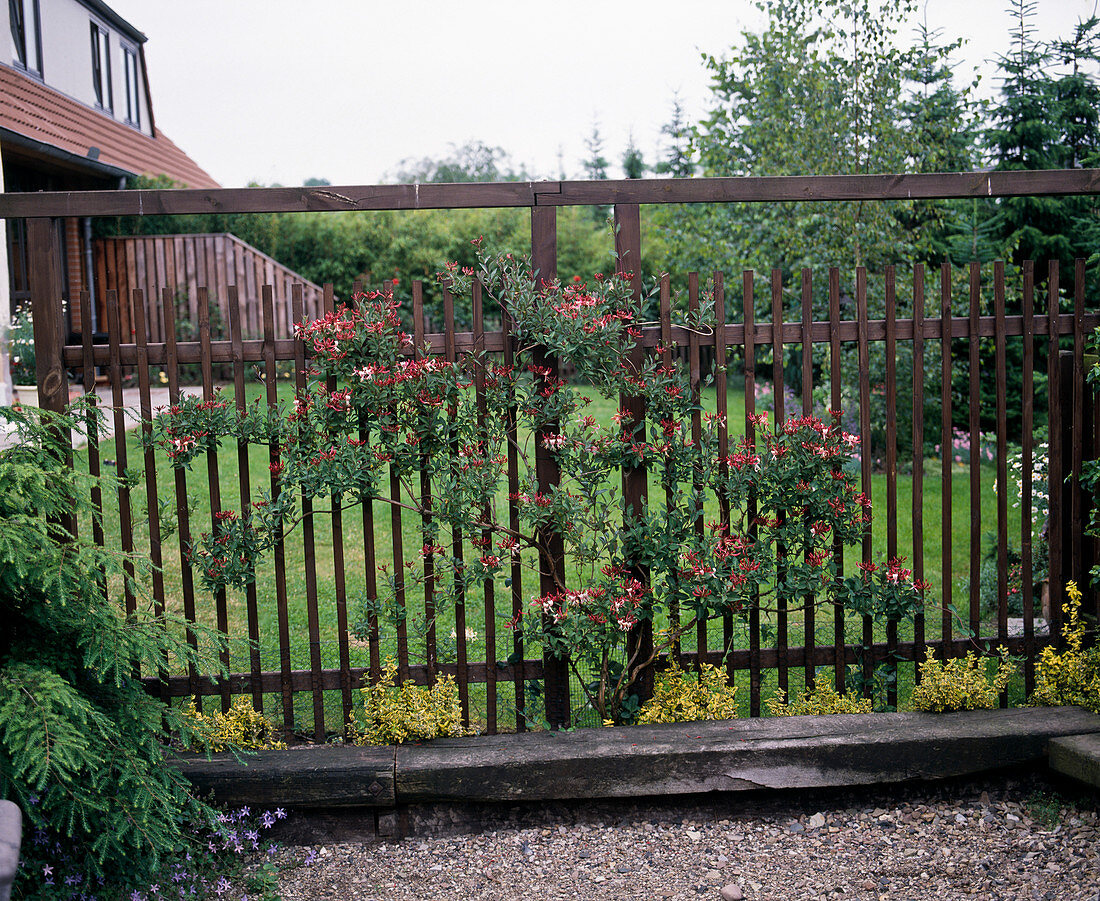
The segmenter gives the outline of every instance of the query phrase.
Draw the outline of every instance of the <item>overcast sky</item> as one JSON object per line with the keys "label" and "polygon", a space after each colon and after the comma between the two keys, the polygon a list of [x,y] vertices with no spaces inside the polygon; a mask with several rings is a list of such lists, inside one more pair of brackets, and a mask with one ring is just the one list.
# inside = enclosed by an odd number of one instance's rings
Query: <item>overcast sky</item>
{"label": "overcast sky", "polygon": [[[311,177],[327,178],[334,184],[375,184],[407,157],[443,156],[451,145],[475,139],[503,148],[537,175],[579,177],[585,139],[598,122],[614,176],[631,132],[648,162],[655,158],[676,91],[693,120],[707,108],[707,79],[700,54],[720,54],[737,42],[743,29],[758,30],[765,20],[750,0],[541,0],[537,4],[523,0],[312,0],[107,0],[116,11],[149,37],[145,48],[156,124],[225,187],[241,186],[250,181],[296,185]],[[970,78],[976,66],[986,73],[984,94],[992,93],[993,69],[985,62],[1006,50],[1012,19],[1003,11],[1009,0],[929,0],[921,5],[930,27],[968,39],[955,71]],[[1099,0],[1036,0],[1039,38],[1066,36],[1077,19],[1093,14]]]}

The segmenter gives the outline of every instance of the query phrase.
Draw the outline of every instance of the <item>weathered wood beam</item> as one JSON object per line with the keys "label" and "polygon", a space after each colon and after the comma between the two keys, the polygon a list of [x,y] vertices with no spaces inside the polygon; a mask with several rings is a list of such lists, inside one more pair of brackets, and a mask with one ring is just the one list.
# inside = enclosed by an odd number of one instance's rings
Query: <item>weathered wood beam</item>
{"label": "weathered wood beam", "polygon": [[667,179],[302,187],[9,193],[0,195],[0,217],[136,216],[185,214],[524,207],[540,206],[681,203],[939,199],[979,197],[1082,195],[1100,193],[1100,170],[1096,169],[907,174],[827,175]]}
{"label": "weathered wood beam", "polygon": [[943,779],[1043,761],[1053,740],[1068,736],[1100,736],[1100,716],[1075,707],[973,711],[949,714],[900,713],[757,719],[443,739],[394,747],[318,746],[263,752],[240,763],[230,755],[178,759],[175,763],[200,792],[213,791],[218,801],[231,804],[264,804],[306,808],[354,806],[380,808],[432,802],[513,802],[682,795],[709,792],[819,788]]}

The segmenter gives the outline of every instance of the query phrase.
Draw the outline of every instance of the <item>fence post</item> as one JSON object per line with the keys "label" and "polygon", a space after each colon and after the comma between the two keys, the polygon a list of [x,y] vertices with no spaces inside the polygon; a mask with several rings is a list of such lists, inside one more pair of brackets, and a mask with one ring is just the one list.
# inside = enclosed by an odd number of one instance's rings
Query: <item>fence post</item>
{"label": "fence post", "polygon": [[[614,205],[615,243],[618,272],[631,272],[632,296],[635,314],[639,312],[642,291],[640,209],[638,204],[618,204]],[[633,518],[642,516],[647,503],[647,470],[644,462],[628,470],[624,468],[622,478],[625,525]],[[627,651],[628,659],[646,660],[653,652],[653,625],[651,620],[644,620],[632,630],[629,636]],[[619,408],[629,413],[636,436],[642,442],[646,441],[645,424],[646,405],[643,396],[621,395]],[[642,703],[652,697],[654,680],[653,668],[648,666],[633,687]],[[645,351],[639,340],[628,355],[627,364],[634,373],[638,373],[645,364]],[[649,571],[637,566],[632,568],[631,575],[645,585],[649,585]]]}
{"label": "fence post", "polygon": [[38,401],[40,407],[61,414],[68,403],[68,387],[62,352],[63,342],[62,287],[60,267],[61,250],[56,227],[56,220],[47,218],[27,219],[28,266],[28,280],[31,297],[36,366]]}
{"label": "fence post", "polygon": [[[62,283],[60,266],[61,248],[55,219],[47,218],[27,219],[28,285],[31,297],[36,369],[36,382],[39,407],[54,413],[63,414],[68,403],[68,381],[63,359],[64,334],[63,330]],[[76,512],[58,517],[58,523],[72,535],[76,535]],[[66,429],[58,437],[67,449],[64,453],[68,466],[72,466],[71,437]]]}
{"label": "fence post", "polygon": [[[569,662],[543,649],[545,714],[551,728],[568,728],[571,724],[571,710],[569,684]],[[556,207],[531,207],[532,266],[536,271],[539,283],[555,279],[557,272]],[[554,529],[540,529],[540,592],[544,595],[557,593],[565,581],[564,546],[561,534]],[[560,470],[557,460],[546,446],[544,436],[558,432],[557,424],[553,423],[538,432],[535,443],[536,474],[539,494],[545,494],[560,483]],[[559,377],[559,362],[557,357],[546,353],[544,348],[536,347],[533,354],[535,364],[550,370],[550,379]]]}

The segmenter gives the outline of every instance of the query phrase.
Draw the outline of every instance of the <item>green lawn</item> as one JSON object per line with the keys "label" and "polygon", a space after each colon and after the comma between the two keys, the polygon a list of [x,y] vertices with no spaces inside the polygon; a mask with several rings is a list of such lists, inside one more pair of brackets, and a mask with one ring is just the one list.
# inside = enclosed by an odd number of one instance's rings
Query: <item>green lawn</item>
{"label": "green lawn", "polygon": [[[969,470],[956,469],[952,483],[952,549],[949,571],[956,608],[967,609],[966,590],[971,542],[996,527],[993,467],[982,468],[981,529],[971,533]],[[944,568],[941,552],[941,482],[938,462],[927,464],[923,501],[925,578],[933,585],[928,596],[926,635],[929,640],[939,639]],[[316,515],[313,559],[317,576],[322,665],[327,668],[339,666],[332,528],[329,515]],[[306,595],[306,558],[301,527],[285,543],[291,667],[310,668]],[[256,574],[260,658],[264,670],[279,670],[278,626],[273,558],[267,558]],[[365,590],[364,539],[361,506],[344,511],[344,555],[349,615],[352,626],[359,618],[357,602]],[[205,459],[197,459],[187,477],[192,535],[210,530],[211,516]],[[244,592],[230,591],[228,602],[233,671],[249,670],[248,625]],[[472,662],[486,660],[484,602],[480,590],[471,590],[466,598],[467,658]],[[913,560],[912,476],[900,475],[897,484],[897,547],[900,554]],[[164,578],[169,611],[183,615],[179,536],[174,532],[164,542]],[[414,586],[407,599],[410,663],[425,662],[423,596]],[[869,488],[874,504],[873,536],[876,559],[885,555],[887,547],[886,476],[874,474]],[[237,452],[234,446],[218,454],[222,507],[240,508]],[[500,580],[496,586],[496,659],[505,659],[512,651],[511,634],[504,625],[511,615],[511,589]],[[393,572],[391,507],[374,502],[376,561]],[[134,512],[133,534],[136,551],[143,556],[150,550],[144,484],[139,478],[131,495]],[[164,510],[175,512],[173,472],[164,453],[156,452],[157,489]],[[453,610],[441,611],[436,626],[440,660],[453,662],[455,651]],[[267,448],[250,448],[249,470],[253,494],[269,485]],[[400,520],[406,561],[422,544],[419,518],[405,510]],[[727,397],[732,444],[744,429],[744,400],[741,388],[731,388]],[[105,527],[110,545],[121,546],[117,495],[105,497]],[[833,628],[832,609],[820,609],[815,620],[818,645],[832,645]],[[500,728],[516,722],[511,684],[500,685]],[[216,623],[214,600],[196,586],[198,620],[212,626]],[[139,432],[127,435],[128,469],[141,470],[142,454]],[[471,718],[475,723],[484,721],[485,686],[471,686]],[[788,646],[803,645],[803,613],[790,614]],[[338,729],[341,717],[339,694],[325,699],[329,729]],[[609,422],[616,406],[611,401],[594,400],[590,412],[601,422]],[[308,695],[296,698],[298,727],[313,723]],[[368,646],[352,639],[350,651],[352,666],[368,665]],[[537,575],[529,567],[522,586],[525,601],[537,593]],[[861,622],[852,616],[846,624],[848,643],[858,643],[862,636]],[[383,629],[382,654],[396,654],[396,639],[391,627]],[[714,651],[723,640],[720,622],[710,626],[707,645]],[[765,614],[763,647],[774,646],[774,620]],[[1019,513],[1010,509],[1009,535],[1018,545],[1020,530]],[[738,673],[739,695],[748,710],[748,672]],[[703,391],[703,409],[714,411],[716,396],[713,388]],[[277,719],[281,710],[279,698],[270,694],[264,704]],[[903,692],[912,679],[912,666],[905,666],[898,680]],[[792,669],[789,675],[792,690],[803,684],[803,672]],[[775,685],[775,672],[765,673],[765,698]],[[117,457],[113,440],[102,447],[103,458]],[[748,647],[746,630],[740,628],[735,647]],[[497,500],[497,514],[506,516],[506,498],[503,493]],[[717,503],[711,499],[706,518],[718,518]],[[912,640],[911,625],[900,628],[900,640]],[[87,467],[87,451],[77,452],[77,466]],[[264,388],[250,384],[249,398],[261,395]],[[290,383],[280,383],[281,397],[290,397]],[[694,634],[684,641],[685,650],[695,649]],[[845,559],[849,569],[856,564],[858,552]],[[659,487],[651,485],[651,497],[659,500]],[[90,523],[84,521],[81,533],[91,535]],[[879,628],[875,640],[885,640],[885,631]],[[528,649],[526,657],[539,657],[537,650]],[[467,544],[467,558],[476,550]]]}

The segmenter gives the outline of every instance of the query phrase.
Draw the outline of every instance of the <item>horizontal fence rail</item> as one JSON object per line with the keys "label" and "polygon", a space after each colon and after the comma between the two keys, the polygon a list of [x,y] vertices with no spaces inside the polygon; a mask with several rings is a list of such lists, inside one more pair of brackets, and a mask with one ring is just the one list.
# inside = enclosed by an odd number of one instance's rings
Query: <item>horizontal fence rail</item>
{"label": "horizontal fence rail", "polygon": [[192,189],[64,192],[33,194],[0,194],[0,218],[173,215],[177,214],[440,209],[630,204],[949,199],[1041,195],[1056,196],[1100,193],[1100,169],[973,172],[969,173],[809,176],[523,182],[196,190]]}
{"label": "horizontal fence rail", "polygon": [[[1017,275],[996,265],[873,273],[876,316],[868,314],[868,273],[841,270],[761,273],[691,275],[686,285],[661,284],[659,320],[642,326],[635,355],[674,354],[690,367],[692,387],[721,416],[734,401],[746,414],[767,409],[775,419],[848,407],[852,430],[861,436],[860,480],[881,524],[855,557],[868,562],[872,551],[910,557],[916,578],[940,572],[924,612],[905,633],[820,606],[703,624],[679,650],[683,664],[718,663],[748,691],[748,711],[756,716],[772,686],[795,692],[826,670],[840,691],[854,683],[867,695],[882,662],[913,679],[927,649],[952,657],[989,645],[1023,655],[1029,691],[1039,650],[1058,638],[1065,581],[1082,581],[1098,550],[1082,529],[1088,506],[1077,481],[1083,460],[1096,453],[1099,416],[1084,383],[1084,336],[1100,325],[1100,314],[1085,310],[1086,269],[1079,260],[1071,273],[1026,264]],[[164,571],[151,586],[153,604],[247,642],[222,656],[231,676],[216,683],[195,673],[144,674],[150,688],[169,697],[217,697],[224,709],[236,695],[249,695],[256,707],[281,716],[285,731],[321,740],[344,727],[359,683],[379,677],[385,655],[394,654],[400,676],[426,685],[442,674],[457,676],[465,718],[487,732],[526,728],[535,695],[553,726],[580,715],[561,661],[523,644],[501,625],[541,592],[537,573],[519,572],[468,590],[446,626],[435,620],[432,591],[395,598],[408,614],[392,631],[371,615],[355,628],[355,599],[378,597],[379,566],[399,573],[432,524],[397,505],[366,503],[334,513],[303,505],[303,529],[280,540],[249,590],[203,597],[186,557],[190,544],[223,509],[244,507],[279,448],[223,447],[186,471],[170,468],[160,452],[125,439],[123,378],[132,371],[142,421],[155,416],[154,389],[166,382],[169,404],[182,398],[181,367],[198,368],[196,391],[213,401],[221,366],[224,396],[242,410],[247,403],[284,404],[308,379],[309,353],[302,341],[279,335],[275,310],[288,307],[295,322],[308,318],[304,286],[257,284],[260,303],[243,299],[243,284],[193,284],[199,340],[177,341],[175,286],[169,275],[149,290],[106,291],[109,343],[62,344],[53,216],[269,210],[531,206],[533,266],[551,278],[556,271],[555,205],[616,202],[620,266],[640,270],[639,203],[982,196],[1096,193],[1097,169],[1068,173],[971,173],[955,176],[866,176],[801,179],[745,179],[223,191],[118,192],[0,197],[0,216],[27,216],[42,405],[61,410],[71,370],[93,389],[97,370],[109,377],[115,438],[91,441],[82,459],[90,471],[141,465],[144,475],[97,502],[106,514],[90,524],[95,542],[146,553]],[[481,351],[507,363],[517,350],[506,319],[474,297],[443,296],[442,322],[427,322],[422,284],[412,283],[411,330],[427,352],[458,363]],[[1023,576],[1019,634],[1010,634],[1006,559],[1012,543],[1018,542]],[[998,562],[995,609],[983,611],[980,593],[983,531],[991,531]],[[695,310],[702,294],[713,300],[716,319],[703,329],[673,321],[677,293]],[[1022,496],[1010,512],[1008,418],[1019,422]],[[1034,502],[1043,489],[1050,496],[1045,561],[1033,541]],[[1037,425],[1049,429],[1047,483],[1033,481]],[[1011,409],[1004,391],[1010,348],[1022,379],[1022,409]],[[438,538],[456,558],[473,553],[472,534]],[[622,491],[627,505],[642,503],[647,489],[627,472]],[[719,428],[723,447],[753,426],[732,417]],[[560,478],[544,454],[536,458],[540,491]],[[230,338],[218,339],[211,333],[211,308],[227,312]],[[960,436],[954,411],[966,409],[967,460],[956,462]],[[971,527],[966,548],[952,546],[952,524],[962,517]],[[992,409],[982,407],[983,373],[994,372]],[[899,382],[919,400],[899,416]],[[456,304],[469,311],[470,331],[454,326]],[[509,493],[519,485],[519,460],[509,458]],[[1036,376],[1046,377],[1046,408],[1037,406]],[[196,491],[209,501],[201,522],[193,511]],[[327,287],[319,308],[331,312],[338,302]],[[123,327],[119,309],[132,310],[133,335]],[[1019,313],[1006,314],[1006,291],[1018,300]],[[1043,564],[1048,573],[1044,589],[1031,577]],[[406,488],[393,481],[388,497],[399,501]],[[1001,487],[988,514],[992,474]],[[427,499],[436,486],[423,479],[416,489]],[[515,522],[515,503],[494,514]],[[887,688],[888,704],[897,701],[897,681]],[[771,320],[757,317],[770,298]]]}

